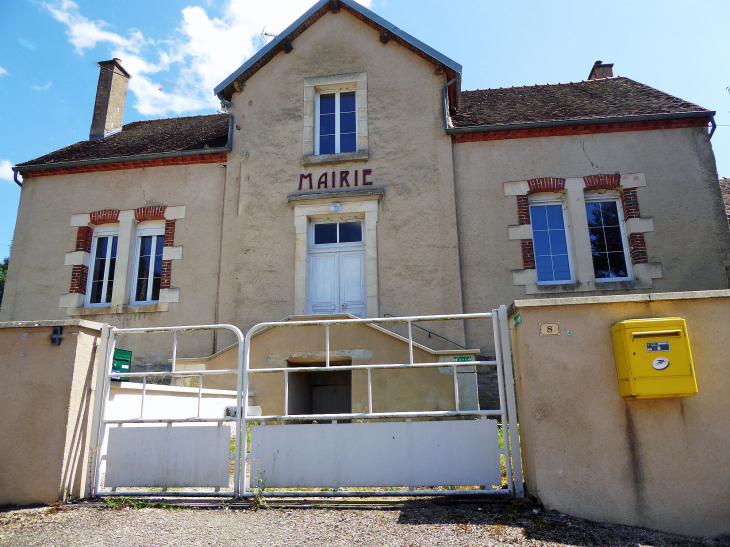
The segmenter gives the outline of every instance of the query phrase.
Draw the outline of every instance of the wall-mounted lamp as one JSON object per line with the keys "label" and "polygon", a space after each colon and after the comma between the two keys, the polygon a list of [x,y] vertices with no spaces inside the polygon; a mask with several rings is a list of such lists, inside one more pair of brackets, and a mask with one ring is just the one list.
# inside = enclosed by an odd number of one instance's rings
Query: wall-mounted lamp
{"label": "wall-mounted lamp", "polygon": [[61,326],[52,327],[52,332],[50,337],[52,345],[59,346],[61,345],[63,329]]}

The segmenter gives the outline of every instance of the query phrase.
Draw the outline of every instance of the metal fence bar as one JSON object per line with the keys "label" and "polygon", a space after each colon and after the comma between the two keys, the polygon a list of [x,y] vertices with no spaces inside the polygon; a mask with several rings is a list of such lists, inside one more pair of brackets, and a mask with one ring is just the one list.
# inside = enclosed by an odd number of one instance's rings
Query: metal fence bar
{"label": "metal fence bar", "polygon": [[409,353],[410,365],[413,366],[414,364],[413,349],[412,326],[412,322],[408,320],[408,335],[409,349]]}
{"label": "metal fence bar", "polygon": [[330,326],[328,323],[326,326],[326,368],[330,367]]}
{"label": "metal fence bar", "polygon": [[509,426],[509,439],[515,485],[515,496],[519,498],[524,497],[524,488],[522,476],[521,455],[519,443],[519,434],[517,422],[516,405],[513,371],[512,366],[511,343],[509,331],[509,321],[506,306],[502,305],[499,309],[499,316],[502,351],[506,396],[507,410]]}
{"label": "metal fence bar", "polygon": [[459,402],[458,383],[457,368],[452,366],[454,385],[454,390],[455,408],[458,413],[459,410]]}
{"label": "metal fence bar", "polygon": [[147,378],[145,376],[143,379],[143,387],[141,401],[140,415],[140,419],[144,418],[143,417],[144,403],[146,392],[146,382]]}
{"label": "metal fence bar", "polygon": [[104,420],[104,414],[109,395],[110,387],[110,375],[113,365],[113,359],[115,343],[115,337],[114,328],[110,326],[109,333],[108,348],[106,364],[106,369],[103,373],[104,377],[104,388],[102,398],[103,402],[99,410],[101,419],[99,441],[97,454],[95,483],[94,486],[94,495],[97,495],[100,489],[101,473],[101,462],[102,464],[101,452],[106,434],[106,426]]}
{"label": "metal fence bar", "polygon": [[372,396],[372,369],[368,369],[368,413],[372,413],[373,411]]}
{"label": "metal fence bar", "polygon": [[199,375],[198,397],[197,417],[200,417],[201,406],[202,402],[202,391],[203,375]]}
{"label": "metal fence bar", "polygon": [[176,367],[177,345],[177,331],[174,332],[173,344],[172,365],[172,371],[173,373],[176,371]]}
{"label": "metal fence bar", "polygon": [[98,458],[100,454],[100,445],[99,441],[101,421],[102,415],[101,414],[104,401],[103,395],[104,389],[105,376],[104,372],[107,368],[108,352],[107,352],[109,337],[109,325],[104,323],[101,330],[101,334],[98,347],[99,357],[98,367],[95,372],[96,376],[96,382],[93,392],[93,401],[92,424],[90,436],[90,449],[91,453],[89,462],[88,477],[84,489],[84,498],[91,497],[94,493],[94,488]]}
{"label": "metal fence bar", "polygon": [[495,351],[498,364],[497,368],[499,400],[500,404],[505,463],[509,493],[514,494],[514,486],[511,467],[511,454],[507,431],[508,423],[504,390],[504,377],[502,364],[501,341],[501,333],[497,310],[493,310],[493,328],[495,344]]}
{"label": "metal fence bar", "polygon": [[167,371],[145,372],[139,372],[135,373],[127,372],[110,372],[109,377],[117,377],[121,376],[128,377],[139,377],[162,376],[186,376],[205,375],[238,374],[237,370],[225,369],[227,370],[196,371],[179,371],[173,372]]}
{"label": "metal fence bar", "polygon": [[412,418],[457,417],[478,416],[501,417],[501,410],[461,410],[457,411],[393,412],[367,413],[347,413],[327,414],[285,415],[270,415],[252,416],[247,418],[248,421],[259,421],[268,420],[285,421],[304,420],[308,421],[323,420],[366,419],[395,418]]}
{"label": "metal fence bar", "polygon": [[[464,362],[429,362],[431,363],[399,364],[371,364],[347,365],[337,366],[337,370],[353,370],[376,369],[383,369],[404,368],[408,369],[415,368],[424,368],[461,367],[465,366]],[[293,372],[326,371],[328,367],[297,367],[296,368],[286,367],[254,369],[249,370],[249,374],[258,373],[270,373]],[[497,366],[497,361],[476,361],[474,362],[468,362],[468,366]]]}
{"label": "metal fence bar", "polygon": [[289,414],[289,374],[287,370],[284,374],[285,376],[285,384],[284,407],[284,414],[287,415]]}

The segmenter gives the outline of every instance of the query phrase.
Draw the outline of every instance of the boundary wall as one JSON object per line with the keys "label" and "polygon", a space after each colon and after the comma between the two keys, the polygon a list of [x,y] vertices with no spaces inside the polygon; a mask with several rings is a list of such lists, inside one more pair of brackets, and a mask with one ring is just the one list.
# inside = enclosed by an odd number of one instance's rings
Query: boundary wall
{"label": "boundary wall", "polygon": [[[730,533],[730,364],[730,290],[515,301],[510,312],[526,493],[538,498],[547,508],[591,520],[618,523],[695,536],[716,536]],[[624,400],[620,395],[610,327],[623,319],[678,317],[686,319],[699,393],[691,397],[638,400]],[[558,323],[559,335],[540,336],[540,323]],[[520,314],[521,324],[515,328],[516,313]]]}

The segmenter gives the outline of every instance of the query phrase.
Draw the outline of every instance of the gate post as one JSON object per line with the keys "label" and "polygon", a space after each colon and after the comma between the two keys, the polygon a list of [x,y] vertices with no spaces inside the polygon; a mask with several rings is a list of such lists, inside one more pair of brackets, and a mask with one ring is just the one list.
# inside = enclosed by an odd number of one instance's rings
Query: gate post
{"label": "gate post", "polygon": [[98,347],[98,364],[94,373],[96,381],[93,394],[93,403],[91,419],[91,429],[89,446],[90,450],[88,476],[84,487],[83,498],[88,498],[95,495],[95,480],[98,466],[97,466],[100,448],[99,442],[101,418],[104,396],[104,384],[106,376],[107,362],[109,355],[108,347],[109,341],[109,323],[104,323],[102,327]]}
{"label": "gate post", "polygon": [[522,475],[521,456],[519,437],[513,368],[511,340],[509,332],[509,320],[506,305],[501,305],[498,310],[501,337],[503,373],[504,373],[509,431],[510,452],[512,456],[512,466],[514,474],[515,496],[519,498],[524,497],[524,483]]}

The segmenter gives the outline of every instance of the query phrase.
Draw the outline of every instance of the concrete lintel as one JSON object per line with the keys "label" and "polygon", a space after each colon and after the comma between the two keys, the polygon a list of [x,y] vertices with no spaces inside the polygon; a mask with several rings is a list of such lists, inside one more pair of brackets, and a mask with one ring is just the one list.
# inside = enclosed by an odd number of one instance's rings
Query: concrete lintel
{"label": "concrete lintel", "polygon": [[376,200],[381,201],[384,197],[386,191],[379,189],[356,190],[328,191],[319,191],[297,192],[288,195],[287,198],[290,205],[295,204],[295,202],[318,200],[330,200],[335,199],[339,200],[356,198],[360,201],[371,200]]}

